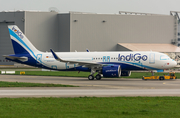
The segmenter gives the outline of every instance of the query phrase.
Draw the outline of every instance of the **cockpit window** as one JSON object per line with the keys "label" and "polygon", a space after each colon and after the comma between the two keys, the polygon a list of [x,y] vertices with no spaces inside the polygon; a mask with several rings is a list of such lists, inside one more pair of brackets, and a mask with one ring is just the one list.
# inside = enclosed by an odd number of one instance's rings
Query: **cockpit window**
{"label": "cockpit window", "polygon": [[167,56],[164,56],[164,55],[160,57],[160,60],[168,60],[171,59]]}

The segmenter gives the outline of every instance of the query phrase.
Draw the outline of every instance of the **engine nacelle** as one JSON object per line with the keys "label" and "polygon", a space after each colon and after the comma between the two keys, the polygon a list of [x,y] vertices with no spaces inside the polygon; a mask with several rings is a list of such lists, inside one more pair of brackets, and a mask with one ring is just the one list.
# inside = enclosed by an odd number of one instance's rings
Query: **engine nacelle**
{"label": "engine nacelle", "polygon": [[104,66],[102,69],[102,73],[104,77],[120,77],[121,75],[121,69],[120,65],[113,65],[111,66]]}
{"label": "engine nacelle", "polygon": [[121,71],[121,76],[130,76],[131,75],[131,71]]}

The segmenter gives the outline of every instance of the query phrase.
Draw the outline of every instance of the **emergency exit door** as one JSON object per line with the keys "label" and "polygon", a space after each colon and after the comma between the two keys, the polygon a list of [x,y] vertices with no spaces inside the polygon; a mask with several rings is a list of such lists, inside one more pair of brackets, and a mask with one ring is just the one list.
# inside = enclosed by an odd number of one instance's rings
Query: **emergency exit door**
{"label": "emergency exit door", "polygon": [[150,53],[149,58],[149,64],[154,64],[155,62],[155,53]]}

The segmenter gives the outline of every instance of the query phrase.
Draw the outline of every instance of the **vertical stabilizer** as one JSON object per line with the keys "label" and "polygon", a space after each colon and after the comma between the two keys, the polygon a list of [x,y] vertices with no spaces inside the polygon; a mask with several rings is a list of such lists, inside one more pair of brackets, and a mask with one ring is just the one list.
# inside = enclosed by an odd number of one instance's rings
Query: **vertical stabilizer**
{"label": "vertical stabilizer", "polygon": [[26,54],[24,53],[34,54],[35,52],[39,52],[32,44],[22,32],[16,25],[8,25],[8,29],[9,29],[10,36],[14,50],[14,53],[17,54]]}

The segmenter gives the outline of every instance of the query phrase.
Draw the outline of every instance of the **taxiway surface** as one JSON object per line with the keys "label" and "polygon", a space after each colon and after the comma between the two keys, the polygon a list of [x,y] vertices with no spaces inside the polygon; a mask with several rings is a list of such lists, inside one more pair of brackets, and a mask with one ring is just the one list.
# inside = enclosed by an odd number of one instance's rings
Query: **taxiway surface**
{"label": "taxiway surface", "polygon": [[14,75],[0,75],[0,81],[19,82],[43,83],[48,83],[61,84],[70,85],[81,86],[79,87],[28,87],[24,87],[18,88],[20,87],[8,88],[0,88],[0,97],[69,97],[90,96],[104,97],[121,96],[180,96],[180,81],[179,79],[175,80],[166,80],[162,81],[156,80],[150,80],[144,81],[140,79],[133,79],[111,78],[102,78],[102,80],[96,80],[90,81],[86,78],[68,77],[63,77],[41,76],[36,76]]}

